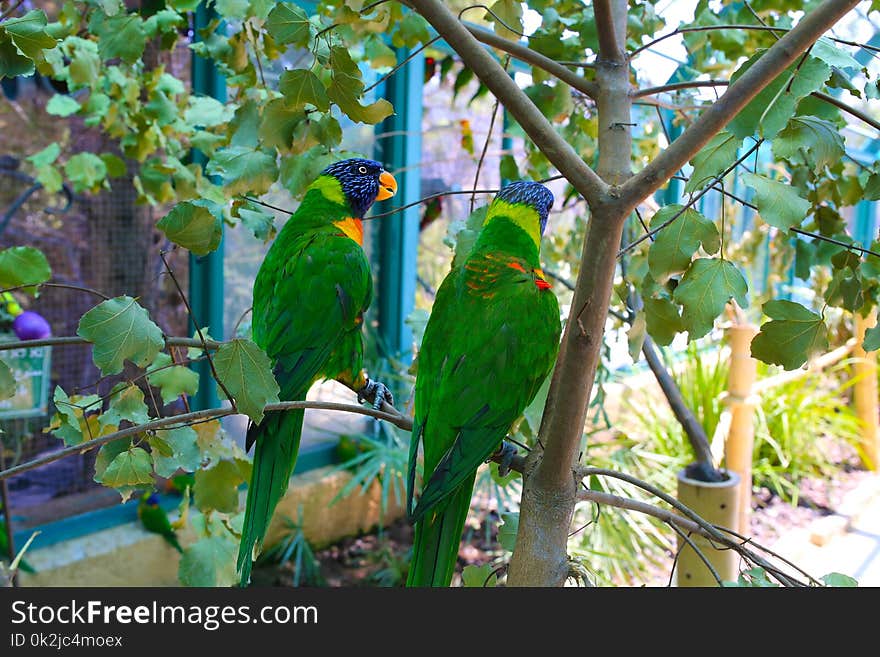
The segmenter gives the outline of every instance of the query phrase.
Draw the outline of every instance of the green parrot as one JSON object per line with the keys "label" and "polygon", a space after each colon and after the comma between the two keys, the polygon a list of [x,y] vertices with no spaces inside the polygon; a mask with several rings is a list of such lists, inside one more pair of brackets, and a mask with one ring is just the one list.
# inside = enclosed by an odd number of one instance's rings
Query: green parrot
{"label": "green parrot", "polygon": [[[252,322],[253,339],[273,361],[282,401],[304,400],[311,385],[320,379],[335,379],[358,391],[358,402],[371,397],[376,407],[393,398],[384,384],[370,380],[363,370],[363,315],[372,299],[372,279],[368,260],[363,250],[362,218],[375,201],[392,197],[397,189],[396,180],[376,161],[354,158],[332,164],[310,185],[297,211],[290,217],[273,242],[261,266],[254,283]],[[238,558],[241,586],[246,586],[276,505],[285,492],[296,461],[304,416],[303,409],[268,413],[259,424],[250,424],[246,440],[246,450],[256,444]]]}
{"label": "green parrot", "polygon": [[159,500],[158,495],[154,492],[146,492],[142,496],[138,504],[138,517],[146,530],[160,535],[173,547],[182,554],[183,550],[178,541],[176,533],[172,527],[166,512],[159,504]]}
{"label": "green parrot", "polygon": [[[439,288],[418,355],[406,506],[416,530],[407,586],[448,586],[451,581],[478,467],[497,451],[510,427],[534,397],[555,363],[561,329],[558,302],[540,268],[540,240],[554,199],[552,193],[540,183],[522,181],[505,186],[493,200],[472,249],[460,265],[449,272]],[[424,443],[424,484],[418,503],[412,511],[418,442]]]}

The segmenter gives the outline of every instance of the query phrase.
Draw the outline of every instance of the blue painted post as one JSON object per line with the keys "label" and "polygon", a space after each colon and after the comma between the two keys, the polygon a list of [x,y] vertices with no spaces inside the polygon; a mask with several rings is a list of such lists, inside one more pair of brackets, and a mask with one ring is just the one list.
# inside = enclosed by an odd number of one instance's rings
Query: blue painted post
{"label": "blue painted post", "polygon": [[[216,250],[206,256],[198,257],[191,254],[189,262],[189,298],[194,316],[215,339],[224,339],[223,310],[224,295],[223,262],[224,239]],[[225,78],[217,70],[213,62],[192,54],[192,93],[207,95],[224,102],[227,96]],[[190,402],[194,410],[216,407],[219,401],[209,365],[205,360],[193,364],[193,368],[200,374],[200,387]],[[217,16],[215,11],[201,4],[195,12],[194,21],[195,40],[200,40],[199,30],[205,27]],[[193,161],[205,166],[207,159],[203,153],[193,150]],[[196,330],[191,321],[191,330]]]}
{"label": "blue painted post", "polygon": [[[419,220],[421,207],[415,206],[400,213],[377,221],[378,227],[374,239],[378,268],[377,295],[380,347],[384,355],[408,361],[412,358],[412,332],[404,321],[414,308],[416,285],[416,265],[419,237]],[[399,186],[397,195],[391,200],[378,205],[377,212],[418,201],[421,196],[421,147],[422,97],[424,82],[424,58],[420,53],[392,76],[384,85],[384,97],[393,104],[396,113],[377,126],[377,134],[389,134],[377,139],[374,156],[395,175]],[[398,62],[409,56],[409,49],[397,49]]]}

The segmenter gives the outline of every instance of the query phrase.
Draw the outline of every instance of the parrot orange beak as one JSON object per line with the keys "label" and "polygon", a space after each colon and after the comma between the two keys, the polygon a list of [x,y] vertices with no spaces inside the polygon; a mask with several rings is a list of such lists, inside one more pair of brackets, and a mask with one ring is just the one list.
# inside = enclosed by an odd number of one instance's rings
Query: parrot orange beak
{"label": "parrot orange beak", "polygon": [[398,187],[396,179],[390,173],[383,171],[379,177],[379,190],[375,200],[380,201],[388,199],[395,195]]}

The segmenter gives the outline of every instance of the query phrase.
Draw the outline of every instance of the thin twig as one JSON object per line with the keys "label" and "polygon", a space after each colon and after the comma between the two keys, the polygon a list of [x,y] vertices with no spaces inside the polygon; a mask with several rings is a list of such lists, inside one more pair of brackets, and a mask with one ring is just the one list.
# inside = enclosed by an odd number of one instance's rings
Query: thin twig
{"label": "thin twig", "polygon": [[0,14],[0,20],[5,19],[10,16],[23,4],[24,0],[19,0],[17,2],[2,14]]}
{"label": "thin twig", "polygon": [[366,94],[373,89],[388,79],[425,49],[440,39],[439,35],[426,42],[416,49],[402,61],[396,65],[388,72],[382,76],[372,84],[364,89],[362,94]]}
{"label": "thin twig", "polygon": [[[93,343],[79,336],[65,336],[23,341],[19,340],[0,342],[0,351],[31,347],[48,346],[65,346],[91,344]],[[164,336],[165,345],[216,350],[225,343],[215,340],[207,340],[203,341],[193,338],[185,338]]]}
{"label": "thin twig", "polygon": [[678,212],[674,216],[646,234],[636,239],[618,252],[617,257],[619,258],[633,249],[639,244],[649,238],[655,235],[668,226],[681,216],[684,212],[690,208],[716,184],[751,155],[764,141],[759,139],[752,147],[752,148],[721,173],[715,176],[710,184],[692,197],[688,203]]}
{"label": "thin twig", "polygon": [[[489,145],[491,141],[494,127],[500,105],[500,101],[496,98],[491,115],[490,121],[487,134],[477,165],[474,177],[473,185],[473,189],[470,201],[469,212],[473,213],[477,191],[477,187],[482,167],[486,157]],[[507,72],[510,61],[510,56],[508,56],[505,61],[503,68]]]}
{"label": "thin twig", "polygon": [[[194,422],[209,419],[216,419],[238,413],[233,408],[214,408],[158,419],[148,423],[130,427],[75,445],[58,450],[0,472],[0,480],[5,479],[72,455],[81,453],[97,448],[114,441],[157,430],[167,430],[184,426],[188,426]],[[264,407],[265,412],[281,411],[295,409],[316,409],[349,412],[374,417],[391,423],[404,430],[412,430],[412,420],[400,414],[395,414],[365,406],[329,402],[311,401],[296,401],[269,404]]]}
{"label": "thin twig", "polygon": [[789,229],[793,232],[807,236],[843,247],[847,249],[857,251],[861,253],[871,255],[880,258],[880,253],[838,240],[816,233],[793,227]]}
{"label": "thin twig", "polygon": [[77,285],[61,283],[45,282],[37,284],[25,284],[7,288],[0,290],[0,294],[34,287],[40,288],[43,287],[69,289],[88,293],[106,300],[110,300],[110,297],[101,292],[91,288]]}
{"label": "thin twig", "polygon": [[[791,28],[786,28],[751,25],[714,25],[710,26],[696,26],[692,27],[678,28],[672,32],[661,36],[638,48],[630,53],[629,58],[633,58],[638,54],[664,40],[677,35],[692,32],[727,30],[732,29],[762,31],[777,32],[788,32]],[[868,44],[863,44],[834,37],[826,37],[835,42],[876,52],[880,52],[880,48],[873,47]]]}
{"label": "thin twig", "polygon": [[719,586],[724,586],[720,576],[709,560],[702,551],[693,541],[690,537],[678,528],[672,525],[672,529],[678,534],[703,562],[709,570]]}
{"label": "thin twig", "polygon": [[204,336],[199,323],[185,294],[182,289],[165,257],[165,251],[160,251],[160,256],[166,269],[174,284],[184,304],[188,314],[194,325],[200,340],[209,364],[213,377],[224,393],[227,399],[232,404],[232,410],[237,411],[236,401],[217,373],[213,360],[208,349],[206,340]]}

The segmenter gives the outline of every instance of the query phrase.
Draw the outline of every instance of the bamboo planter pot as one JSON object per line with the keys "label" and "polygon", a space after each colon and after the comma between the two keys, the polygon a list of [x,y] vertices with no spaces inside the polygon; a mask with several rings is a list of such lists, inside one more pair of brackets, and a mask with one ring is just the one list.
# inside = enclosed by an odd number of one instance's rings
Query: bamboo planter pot
{"label": "bamboo planter pot", "polygon": [[[689,478],[683,468],[677,475],[677,499],[704,519],[712,524],[736,530],[739,510],[739,487],[741,479],[736,472],[724,471],[728,478],[720,482],[706,482]],[[703,559],[680,535],[678,541],[679,555],[675,570],[676,587],[717,587],[718,583]],[[694,533],[687,537],[698,549],[723,581],[736,581],[738,574],[740,555],[733,549],[715,549],[709,539]]]}

